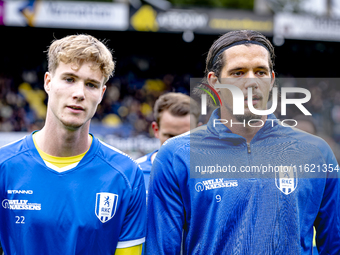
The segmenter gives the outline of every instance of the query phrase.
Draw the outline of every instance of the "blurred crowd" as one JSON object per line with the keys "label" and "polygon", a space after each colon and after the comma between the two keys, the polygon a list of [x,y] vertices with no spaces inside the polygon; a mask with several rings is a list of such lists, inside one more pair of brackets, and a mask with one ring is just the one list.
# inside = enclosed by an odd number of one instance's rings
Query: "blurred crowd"
{"label": "blurred crowd", "polygon": [[[92,121],[95,130],[105,133],[105,126],[109,129],[115,129],[115,135],[122,137],[127,137],[136,136],[142,134],[146,135],[150,133],[149,127],[153,119],[152,109],[155,101],[161,94],[171,91],[179,91],[188,94],[189,79],[185,85],[185,78],[181,80],[181,86],[176,86],[175,76],[167,74],[159,78],[139,79],[130,74],[125,77],[112,77],[107,84],[107,90],[101,103]],[[43,126],[46,110],[47,96],[43,88],[43,74],[40,78],[35,70],[31,70],[22,72],[22,80],[17,84],[14,78],[8,75],[0,73],[0,132],[23,131],[30,132]],[[104,126],[101,130],[98,126]]]}
{"label": "blurred crowd", "polygon": [[[311,116],[305,115],[295,105],[287,106],[287,112],[285,116],[281,115],[281,108],[279,107],[275,114],[280,119],[291,119],[296,120],[290,124],[302,130],[322,138],[329,144],[338,160],[340,163],[340,85],[340,78],[279,78],[278,81],[280,87],[294,87],[305,88],[310,92],[311,96],[310,100],[306,103],[303,104],[307,110],[311,113]],[[304,98],[306,95],[302,94],[295,94],[296,98]],[[288,92],[287,98],[292,97]],[[278,104],[280,105],[280,99]]]}
{"label": "blurred crowd", "polygon": [[[109,80],[106,93],[91,123],[90,131],[98,136],[103,137],[126,139],[133,137],[143,137],[138,144],[145,143],[145,138],[152,138],[151,122],[153,121],[153,108],[155,100],[163,93],[174,91],[189,94],[190,88],[190,75],[177,76],[173,74],[165,74],[159,77],[141,78],[131,71],[122,76],[115,76]],[[15,132],[20,131],[31,132],[39,129],[43,126],[46,113],[47,96],[43,89],[43,71],[33,70],[23,70],[20,79],[15,79],[8,74],[0,73],[0,132]],[[280,99],[275,114],[280,119],[294,119],[304,124],[310,127],[306,131],[322,137],[330,144],[338,158],[340,158],[339,148],[340,140],[340,91],[339,80],[335,78],[331,79],[317,78],[310,79],[304,78],[279,78],[277,83],[282,87],[300,87],[307,88],[311,93],[311,100],[303,105],[311,112],[312,116],[304,116],[296,106],[287,106],[287,115],[283,116],[280,111]],[[153,141],[153,146],[149,146],[145,149],[141,149],[136,157],[158,146],[157,142]]]}
{"label": "blurred crowd", "polygon": [[[172,91],[181,92],[187,94],[189,93],[189,76],[178,77],[172,74],[167,74],[151,78],[139,78],[132,71],[123,76],[115,76],[108,81],[106,93],[94,117],[91,122],[90,132],[106,141],[119,141],[119,148],[137,157],[142,155],[159,147],[159,143],[158,139],[152,140],[153,134],[151,127],[151,123],[153,120],[153,107],[156,100],[161,94]],[[19,78],[0,72],[0,132],[30,132],[41,129],[43,127],[46,114],[47,96],[43,87],[44,83],[43,79],[44,75],[40,68],[29,70],[24,70],[21,74]],[[135,138],[133,141],[129,138]]]}

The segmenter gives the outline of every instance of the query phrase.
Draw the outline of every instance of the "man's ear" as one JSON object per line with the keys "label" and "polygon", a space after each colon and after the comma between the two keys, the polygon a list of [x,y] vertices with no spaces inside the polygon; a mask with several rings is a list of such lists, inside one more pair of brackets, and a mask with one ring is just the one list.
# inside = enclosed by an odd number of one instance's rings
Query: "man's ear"
{"label": "man's ear", "polygon": [[49,94],[50,88],[51,90],[51,82],[52,78],[50,73],[48,72],[46,72],[44,78],[44,88],[47,94]]}
{"label": "man's ear", "polygon": [[102,101],[104,95],[107,88],[107,86],[105,85],[103,85],[101,97],[100,102]]}
{"label": "man's ear", "polygon": [[155,137],[159,139],[159,128],[158,124],[154,121],[152,123],[152,127]]}
{"label": "man's ear", "polygon": [[207,76],[207,80],[210,86],[211,86],[218,92],[219,92],[219,88],[215,88],[215,85],[219,83],[218,79],[215,74],[214,72],[209,72]]}

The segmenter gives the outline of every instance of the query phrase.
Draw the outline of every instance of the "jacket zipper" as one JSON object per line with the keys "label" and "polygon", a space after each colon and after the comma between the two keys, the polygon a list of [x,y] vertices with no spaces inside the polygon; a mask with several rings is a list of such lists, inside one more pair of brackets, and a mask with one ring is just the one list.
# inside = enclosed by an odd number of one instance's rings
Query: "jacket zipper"
{"label": "jacket zipper", "polygon": [[247,143],[247,150],[250,155],[251,152],[250,143]]}

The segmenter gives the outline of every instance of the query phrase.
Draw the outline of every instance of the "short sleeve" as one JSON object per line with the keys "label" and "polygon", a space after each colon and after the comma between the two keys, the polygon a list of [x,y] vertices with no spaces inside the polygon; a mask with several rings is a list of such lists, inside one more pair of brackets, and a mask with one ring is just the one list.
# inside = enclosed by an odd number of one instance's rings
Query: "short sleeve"
{"label": "short sleeve", "polygon": [[144,181],[142,172],[138,167],[137,171],[135,184],[131,192],[132,192],[129,203],[128,209],[125,216],[118,242],[117,248],[125,248],[138,245],[145,242],[146,229],[145,231],[146,221],[146,194]]}

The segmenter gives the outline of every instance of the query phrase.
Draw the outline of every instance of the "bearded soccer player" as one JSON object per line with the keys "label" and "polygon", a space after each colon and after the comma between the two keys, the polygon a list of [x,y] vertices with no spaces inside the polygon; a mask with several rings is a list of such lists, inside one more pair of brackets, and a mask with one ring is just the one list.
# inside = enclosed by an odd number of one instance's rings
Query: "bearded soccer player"
{"label": "bearded soccer player", "polygon": [[[188,134],[170,139],[162,146],[154,161],[149,185],[146,254],[180,254],[183,241],[183,254],[226,254],[260,254],[311,255],[313,247],[313,225],[316,229],[316,241],[319,254],[340,254],[340,196],[337,161],[327,143],[320,138],[281,124],[273,114],[265,115],[255,115],[249,110],[262,111],[267,110],[267,103],[275,81],[273,66],[274,50],[269,40],[259,33],[254,31],[243,30],[226,33],[214,42],[209,51],[206,62],[206,80],[218,93],[223,104],[213,112],[207,125],[194,129]],[[324,169],[317,173],[297,172],[294,166],[316,165]],[[234,114],[234,101],[243,98],[244,114]],[[267,166],[266,174],[254,172],[244,173],[241,169]],[[243,95],[233,98],[232,90],[241,91]],[[279,172],[268,171],[275,167]],[[221,85],[233,85],[229,89]],[[252,96],[247,101],[249,90]]]}
{"label": "bearded soccer player", "polygon": [[46,122],[43,128],[20,140],[0,148],[0,190],[2,201],[0,212],[1,225],[0,230],[1,245],[5,254],[117,254],[140,254],[145,237],[145,187],[142,173],[135,162],[126,155],[89,134],[90,121],[103,97],[106,88],[105,84],[114,71],[114,64],[110,50],[99,40],[89,35],[72,35],[53,42],[48,49],[48,70],[44,78],[44,86],[48,99]]}

